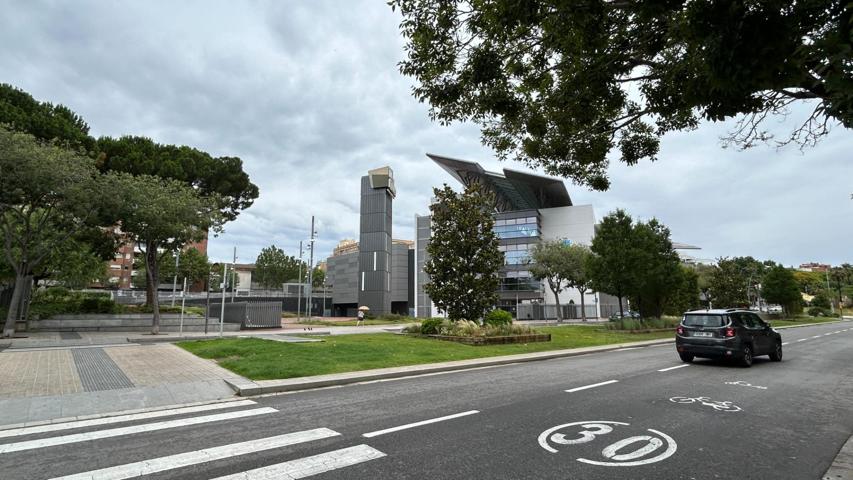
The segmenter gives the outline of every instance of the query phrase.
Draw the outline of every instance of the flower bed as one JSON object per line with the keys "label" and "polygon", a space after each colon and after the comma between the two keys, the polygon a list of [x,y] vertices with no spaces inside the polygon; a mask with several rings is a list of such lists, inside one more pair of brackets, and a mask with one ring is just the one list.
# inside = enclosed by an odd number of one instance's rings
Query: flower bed
{"label": "flower bed", "polygon": [[538,342],[551,342],[551,334],[517,334],[519,335],[495,336],[488,337],[484,336],[461,336],[439,335],[419,335],[424,337],[476,346],[486,345],[507,344],[515,344],[519,343],[524,344]]}

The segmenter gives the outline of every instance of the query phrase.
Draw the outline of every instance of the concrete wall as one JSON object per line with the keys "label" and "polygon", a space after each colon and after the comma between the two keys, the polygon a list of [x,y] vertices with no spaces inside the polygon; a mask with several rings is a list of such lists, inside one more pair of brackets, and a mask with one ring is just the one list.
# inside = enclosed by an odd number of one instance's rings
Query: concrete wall
{"label": "concrete wall", "polygon": [[[568,240],[573,244],[590,245],[595,233],[595,215],[592,205],[571,206],[543,209],[539,210],[540,216],[541,236],[542,240]],[[567,289],[560,294],[560,304],[567,304],[572,301],[579,306],[581,302],[580,293],[575,289]],[[550,288],[546,285],[545,289],[544,304],[556,304],[556,299]],[[595,304],[595,295],[587,293],[585,299],[586,305]]]}
{"label": "concrete wall", "polygon": [[357,251],[352,253],[327,258],[327,272],[326,283],[332,285],[332,297],[335,303],[344,304],[353,304],[358,303],[358,294],[359,280],[358,276],[359,266],[359,256]]}
{"label": "concrete wall", "polygon": [[429,281],[428,275],[424,273],[423,268],[428,256],[426,252],[426,247],[429,242],[431,231],[430,227],[431,217],[427,215],[422,216],[416,215],[415,220],[415,257],[414,266],[415,270],[414,274],[415,302],[415,315],[419,318],[427,318],[435,315],[431,300],[424,290],[423,285]]}

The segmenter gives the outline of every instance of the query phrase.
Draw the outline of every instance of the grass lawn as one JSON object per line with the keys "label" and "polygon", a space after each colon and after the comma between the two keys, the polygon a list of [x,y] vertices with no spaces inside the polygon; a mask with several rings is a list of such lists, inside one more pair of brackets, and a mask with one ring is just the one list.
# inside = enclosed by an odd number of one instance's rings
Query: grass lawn
{"label": "grass lawn", "polygon": [[774,319],[770,320],[771,326],[776,327],[817,324],[841,320],[837,317],[819,317],[799,316],[794,318],[780,319],[778,320]]}
{"label": "grass lawn", "polygon": [[542,332],[552,334],[552,342],[483,346],[471,346],[450,342],[391,334],[361,334],[324,337],[323,342],[309,343],[287,343],[258,339],[230,339],[181,342],[179,346],[203,358],[214,359],[222,366],[245,377],[255,380],[279,379],[420,364],[562,349],[584,347],[674,337],[671,331],[640,334],[605,330],[602,326],[563,326],[540,328]]}

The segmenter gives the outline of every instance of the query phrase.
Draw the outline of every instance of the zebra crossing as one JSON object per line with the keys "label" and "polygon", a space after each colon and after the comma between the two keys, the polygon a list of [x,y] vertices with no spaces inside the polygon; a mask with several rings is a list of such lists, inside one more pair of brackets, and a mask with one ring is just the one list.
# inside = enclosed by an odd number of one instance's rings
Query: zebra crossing
{"label": "zebra crossing", "polygon": [[[133,435],[141,433],[160,431],[195,425],[202,425],[248,418],[259,418],[279,411],[274,408],[263,407],[251,400],[234,401],[91,419],[0,430],[0,446],[0,464],[4,456],[11,453]],[[315,428],[152,458],[147,458],[132,462],[88,471],[66,473],[61,464],[54,465],[56,473],[63,472],[63,476],[54,476],[52,480],[116,480],[134,478],[189,467],[204,468],[205,464],[221,460],[236,458],[259,452],[270,451],[341,436],[339,432],[326,428]],[[249,479],[299,479],[383,458],[386,454],[366,444],[359,444],[218,477],[216,480]],[[55,432],[55,436],[20,440],[16,438]],[[103,428],[75,433],[75,429],[90,429],[92,426]],[[122,426],[123,422],[147,422]],[[234,409],[226,412],[215,412],[215,410]],[[184,414],[182,418],[167,418]]]}

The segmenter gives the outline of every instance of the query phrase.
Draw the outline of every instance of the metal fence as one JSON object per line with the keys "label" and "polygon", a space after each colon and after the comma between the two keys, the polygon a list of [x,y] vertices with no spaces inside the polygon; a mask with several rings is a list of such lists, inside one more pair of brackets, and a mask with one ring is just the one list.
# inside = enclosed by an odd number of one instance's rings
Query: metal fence
{"label": "metal fence", "polygon": [[[557,306],[554,304],[520,304],[517,308],[517,320],[548,320],[557,318]],[[578,319],[582,318],[580,305],[568,304],[570,305],[560,305],[563,319]],[[586,318],[598,318],[598,312],[595,304],[590,305],[585,305]],[[605,306],[606,305],[602,305],[602,310]],[[616,310],[619,310],[617,305]]]}
{"label": "metal fence", "polygon": [[[223,319],[223,323],[231,323],[240,324],[241,329],[258,328],[281,328],[281,302],[235,302],[225,304],[225,313]],[[222,303],[211,303],[210,308],[208,313],[210,318],[214,318],[218,320],[222,311]]]}

